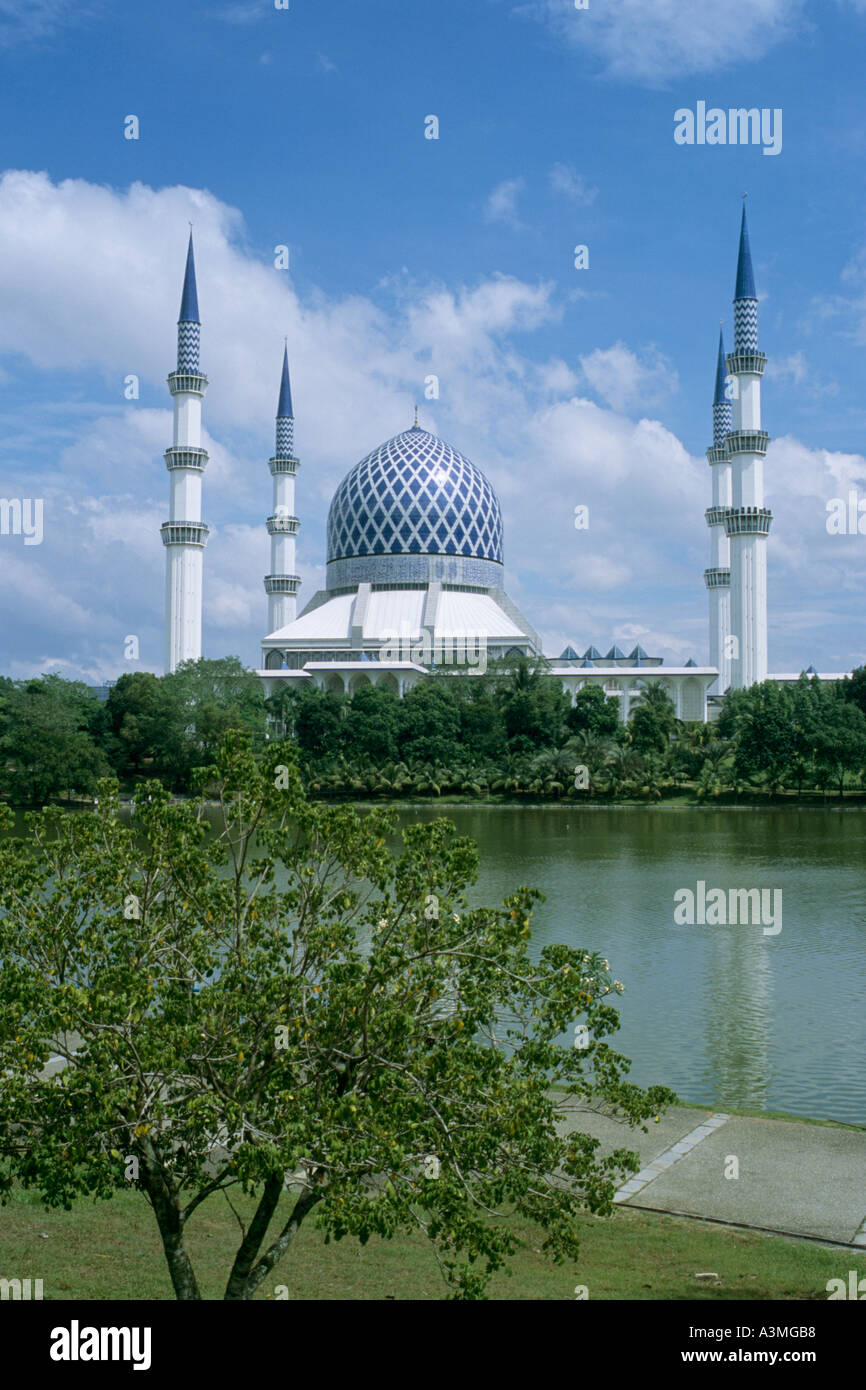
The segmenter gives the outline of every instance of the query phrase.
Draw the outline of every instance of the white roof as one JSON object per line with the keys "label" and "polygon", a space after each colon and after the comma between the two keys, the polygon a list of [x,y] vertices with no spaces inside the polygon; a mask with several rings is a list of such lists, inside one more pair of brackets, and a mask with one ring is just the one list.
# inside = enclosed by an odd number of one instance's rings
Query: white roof
{"label": "white roof", "polygon": [[447,590],[442,592],[437,619],[436,632],[445,636],[486,634],[487,638],[521,638],[526,635],[489,595]]}
{"label": "white roof", "polygon": [[[526,635],[488,594],[443,590],[439,597],[434,637],[481,636],[496,640],[524,639]],[[370,591],[363,626],[363,638],[369,642],[380,642],[405,634],[410,640],[420,636],[428,590],[424,589],[384,590]],[[357,595],[350,593],[333,597],[266,638],[266,642],[290,645],[320,642],[349,641]]]}

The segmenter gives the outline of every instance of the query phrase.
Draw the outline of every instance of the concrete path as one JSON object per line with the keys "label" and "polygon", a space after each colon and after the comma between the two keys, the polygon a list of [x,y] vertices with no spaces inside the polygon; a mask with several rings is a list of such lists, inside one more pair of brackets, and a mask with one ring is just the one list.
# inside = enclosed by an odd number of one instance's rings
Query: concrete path
{"label": "concrete path", "polygon": [[647,1135],[603,1113],[568,1109],[562,1129],[586,1131],[600,1140],[600,1155],[621,1147],[638,1152],[642,1167],[615,1195],[617,1204],[698,1218],[866,1249],[866,1130],[759,1118],[744,1118],[708,1110],[676,1107],[662,1116],[659,1123],[649,1122]]}

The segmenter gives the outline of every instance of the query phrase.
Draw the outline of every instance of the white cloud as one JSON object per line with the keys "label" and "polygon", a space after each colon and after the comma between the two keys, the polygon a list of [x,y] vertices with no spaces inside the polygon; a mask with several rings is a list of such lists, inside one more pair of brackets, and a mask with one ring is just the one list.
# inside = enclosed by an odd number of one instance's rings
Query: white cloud
{"label": "white cloud", "polygon": [[595,350],[579,359],[586,380],[595,392],[616,411],[646,408],[678,390],[678,375],[672,364],[652,347],[644,351],[642,360],[623,343],[619,342],[610,348]]}
{"label": "white cloud", "polygon": [[737,64],[756,62],[781,41],[797,31],[804,12],[805,0],[727,0],[723,6],[716,0],[606,0],[591,3],[588,9],[577,11],[572,0],[529,0],[513,5],[514,12],[541,20],[550,25],[558,38],[600,59],[605,75],[657,87],[666,86],[674,78],[692,74],[709,73]]}
{"label": "white cloud", "polygon": [[23,42],[43,40],[51,37],[60,28],[85,20],[97,12],[97,5],[84,3],[73,6],[57,4],[57,0],[0,0],[0,47],[10,46]]}
{"label": "white cloud", "polygon": [[550,172],[550,180],[551,186],[555,192],[561,193],[582,206],[591,206],[595,201],[598,194],[598,188],[588,186],[583,176],[571,166],[559,163],[555,163]]}
{"label": "white cloud", "polygon": [[[271,504],[270,456],[283,333],[289,334],[301,469],[296,490],[302,604],[322,585],[325,519],[333,490],[349,468],[370,449],[410,424],[416,399],[423,423],[466,452],[491,479],[503,505],[508,589],[538,628],[579,643],[639,640],[652,654],[705,660],[708,470],[651,411],[678,384],[674,370],[653,348],[636,350],[624,342],[588,351],[575,363],[533,352],[523,339],[560,318],[564,302],[553,287],[498,274],[473,285],[411,282],[404,274],[382,286],[375,296],[329,297],[312,287],[302,297],[288,274],[274,271],[268,252],[250,250],[240,215],[204,191],[136,185],[123,193],[73,180],[54,185],[46,174],[11,173],[0,181],[0,365],[13,378],[0,428],[0,492],[45,498],[44,544],[25,548],[20,537],[0,538],[0,603],[6,616],[0,640],[0,669],[24,675],[61,661],[69,673],[100,681],[136,667],[122,658],[125,635],[139,635],[142,668],[162,669],[164,555],[158,528],[167,515],[168,479],[161,454],[170,442],[171,413],[164,377],[172,365],[188,218],[195,221],[204,364],[212,382],[203,407],[210,460],[204,478],[204,515],[212,531],[205,555],[205,653],[233,652],[252,665],[266,625],[267,517]],[[789,615],[798,604],[810,615],[803,648],[808,659],[859,616],[866,569],[866,540],[826,536],[825,501],[866,480],[862,458],[810,449],[791,438],[773,441],[767,460],[767,495],[777,517],[770,540],[771,633],[798,651]],[[123,401],[123,379],[131,371],[141,378],[142,401]],[[441,382],[439,400],[426,400],[423,382],[432,374]],[[589,530],[574,529],[576,505],[590,508]]]}
{"label": "white cloud", "polygon": [[519,197],[525,188],[525,181],[518,177],[500,182],[489,194],[485,204],[485,219],[491,222],[501,222],[519,230],[523,225],[518,216],[517,206]]}

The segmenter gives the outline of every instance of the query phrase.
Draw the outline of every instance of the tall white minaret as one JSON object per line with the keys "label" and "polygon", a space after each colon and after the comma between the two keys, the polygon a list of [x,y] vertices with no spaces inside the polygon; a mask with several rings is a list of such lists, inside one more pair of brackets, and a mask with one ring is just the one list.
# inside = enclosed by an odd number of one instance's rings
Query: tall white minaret
{"label": "tall white minaret", "polygon": [[301,526],[294,513],[294,481],[300,464],[293,452],[294,422],[287,351],[285,347],[276,422],[276,441],[275,454],[268,462],[273,481],[273,514],[267,518],[267,527],[271,540],[271,573],[265,577],[264,585],[268,598],[268,633],[272,634],[293,622],[296,616],[296,597],[301,581],[295,573],[295,539]]}
{"label": "tall white minaret", "polygon": [[178,329],[177,369],[167,377],[174,408],[173,446],[164,453],[170,476],[170,520],[162,525],[161,532],[166,551],[166,672],[174,671],[182,661],[200,659],[202,652],[203,552],[209,532],[201,519],[201,482],[209,454],[201,447],[201,405],[208,383],[199,366],[200,325],[195,274],[192,233],[190,235]]}
{"label": "tall white minaret", "polygon": [[710,665],[716,667],[719,673],[714,692],[723,695],[731,684],[730,637],[730,546],[725,527],[727,513],[731,506],[731,467],[727,451],[727,440],[732,424],[732,406],[726,395],[726,371],[723,335],[720,330],[713,410],[713,444],[707,451],[707,459],[711,468],[712,486],[712,506],[704,513],[710,531],[710,567],[703,572],[709,600]]}
{"label": "tall white minaret", "polygon": [[730,543],[731,589],[731,632],[734,650],[731,663],[731,683],[734,688],[747,688],[766,679],[768,667],[766,545],[773,514],[764,507],[763,463],[770,437],[761,428],[761,379],[768,359],[758,348],[758,308],[744,205],[742,218],[734,309],[734,352],[727,357],[727,372],[734,377],[733,428],[726,441],[732,474],[732,503],[724,521]]}

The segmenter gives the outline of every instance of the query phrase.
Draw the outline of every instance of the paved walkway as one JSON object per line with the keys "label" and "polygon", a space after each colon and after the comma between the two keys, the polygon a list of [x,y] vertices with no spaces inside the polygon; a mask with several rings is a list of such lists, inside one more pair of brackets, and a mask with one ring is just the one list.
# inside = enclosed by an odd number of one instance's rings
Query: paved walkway
{"label": "paved walkway", "polygon": [[601,1141],[599,1155],[621,1147],[639,1153],[642,1167],[617,1193],[615,1202],[632,1207],[689,1216],[792,1236],[807,1237],[866,1250],[866,1131],[770,1119],[736,1117],[723,1112],[677,1107],[662,1115],[659,1124],[649,1121],[647,1134],[601,1113],[575,1109],[564,1117],[563,1129],[588,1132]]}

